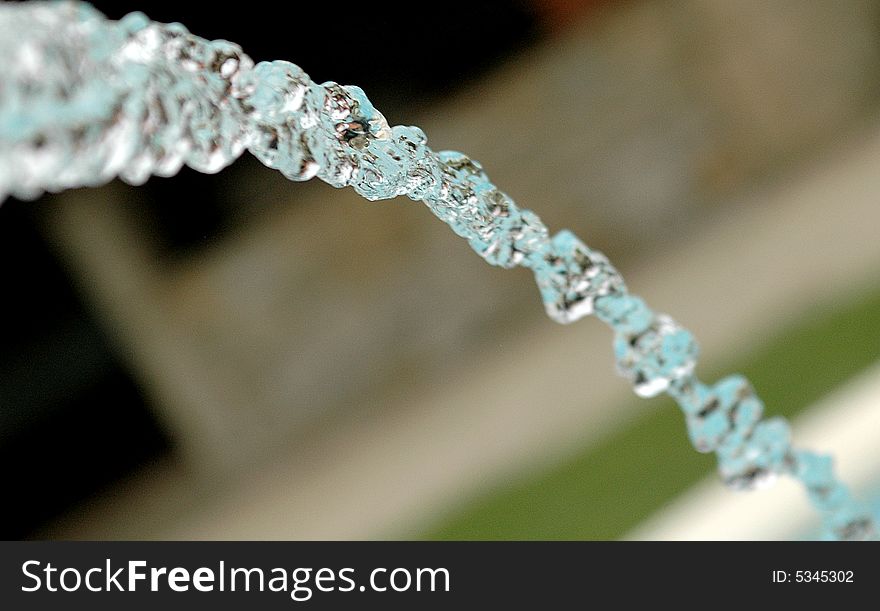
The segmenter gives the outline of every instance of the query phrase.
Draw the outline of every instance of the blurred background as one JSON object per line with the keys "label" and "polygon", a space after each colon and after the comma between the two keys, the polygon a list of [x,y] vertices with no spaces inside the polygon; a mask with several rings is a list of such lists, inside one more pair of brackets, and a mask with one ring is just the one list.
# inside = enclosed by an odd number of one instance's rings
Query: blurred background
{"label": "blurred background", "polygon": [[[529,271],[492,268],[418,203],[403,199],[374,204],[316,181],[293,184],[247,156],[213,177],[188,171],[135,188],[120,183],[0,206],[0,251],[5,262],[0,327],[0,462],[3,472],[1,538],[361,539],[366,538],[780,538],[812,536],[815,525],[803,494],[788,484],[747,496],[721,490],[713,476],[714,459],[691,450],[679,411],[666,400],[638,401],[614,371],[610,331],[592,319],[564,328],[546,318]],[[702,345],[701,376],[709,382],[735,370],[750,376],[769,412],[792,417],[797,441],[837,455],[839,470],[868,502],[880,503],[880,4],[869,0],[819,1],[704,0],[498,1],[456,6],[446,3],[370,3],[369,12],[334,2],[285,9],[257,2],[214,12],[181,3],[96,2],[113,19],[138,8],[157,21],[181,21],[196,35],[237,41],[256,60],[289,58],[316,79],[361,85],[392,124],[420,124],[434,149],[461,149],[482,162],[495,183],[556,230],[567,227],[615,261],[633,291],[695,332]]]}

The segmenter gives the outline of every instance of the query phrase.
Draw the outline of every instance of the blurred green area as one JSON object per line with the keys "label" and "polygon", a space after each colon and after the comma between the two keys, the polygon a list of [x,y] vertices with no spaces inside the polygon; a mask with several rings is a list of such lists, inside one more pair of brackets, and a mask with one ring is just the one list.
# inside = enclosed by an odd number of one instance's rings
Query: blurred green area
{"label": "blurred green area", "polygon": [[[422,536],[427,539],[610,539],[619,538],[645,518],[714,470],[715,456],[698,454],[689,444],[682,415],[670,398],[652,400],[648,409],[609,436],[543,472],[506,483],[476,499]],[[710,367],[701,371],[703,380],[711,381],[735,371],[747,375],[766,404],[766,415],[794,416],[827,393],[880,358],[880,286],[845,306],[814,308],[804,318],[779,333],[751,355],[722,367]]]}

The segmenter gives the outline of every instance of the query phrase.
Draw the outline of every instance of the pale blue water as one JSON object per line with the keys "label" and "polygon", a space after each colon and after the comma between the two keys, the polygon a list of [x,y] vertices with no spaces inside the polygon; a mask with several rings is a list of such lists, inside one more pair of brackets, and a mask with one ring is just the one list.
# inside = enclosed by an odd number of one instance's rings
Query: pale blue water
{"label": "pale blue water", "polygon": [[[862,491],[860,496],[874,515],[875,521],[880,521],[880,477],[865,491]],[[823,538],[823,531],[817,518],[810,525],[797,539],[800,540],[818,540]]]}
{"label": "pale blue water", "polygon": [[[792,450],[788,423],[782,418],[759,420],[764,407],[745,378],[733,375],[712,385],[700,382],[694,374],[699,351],[693,335],[668,316],[653,312],[641,299],[629,294],[622,278],[606,257],[565,230],[552,235],[535,213],[521,208],[492,182],[480,163],[457,151],[431,151],[424,133],[414,126],[391,126],[359,87],[313,82],[301,68],[284,60],[254,63],[238,46],[223,40],[209,41],[189,33],[181,24],[157,24],[138,12],[112,22],[86,3],[0,3],[0,56],[4,69],[0,91],[0,196],[35,197],[44,191],[102,184],[117,176],[138,185],[152,175],[171,176],[184,165],[203,172],[218,172],[246,150],[293,181],[318,178],[335,187],[349,186],[369,201],[405,196],[423,203],[490,264],[507,268],[521,266],[532,269],[548,316],[559,323],[570,323],[594,313],[614,330],[614,347],[618,371],[631,381],[638,396],[671,395],[685,411],[689,435],[698,452],[716,452],[722,480],[733,488],[753,488],[774,474],[785,473],[803,481],[813,505],[823,514],[831,533],[842,538],[872,537],[874,528],[833,473],[831,457]],[[368,48],[355,51],[368,58]],[[535,121],[548,120],[536,112]]]}

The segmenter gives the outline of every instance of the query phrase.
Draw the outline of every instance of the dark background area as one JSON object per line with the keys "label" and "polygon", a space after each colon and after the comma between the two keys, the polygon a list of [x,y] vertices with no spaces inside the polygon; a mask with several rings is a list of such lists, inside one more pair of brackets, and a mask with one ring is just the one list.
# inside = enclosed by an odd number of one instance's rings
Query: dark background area
{"label": "dark background area", "polygon": [[[87,306],[83,304],[41,232],[40,211],[51,204],[51,195],[33,202],[7,201],[0,206],[0,254],[5,262],[2,300],[0,307],[0,458],[4,480],[0,538],[26,538],[40,526],[146,462],[174,450]],[[403,119],[437,98],[461,87],[539,36],[540,17],[528,5],[510,0],[439,6],[426,3],[373,3],[347,6],[339,3],[283,3],[209,4],[170,2],[99,2],[92,3],[109,17],[116,19],[133,10],[142,10],[156,22],[183,22],[191,32],[209,39],[224,38],[239,43],[254,60],[287,59],[297,62],[317,81],[332,80],[361,85],[378,107]],[[228,178],[205,175],[184,168],[175,178],[153,178],[135,191],[138,209],[164,249],[163,256],[177,257],[222,239],[239,221],[221,187]],[[259,163],[246,154],[226,176]]]}

